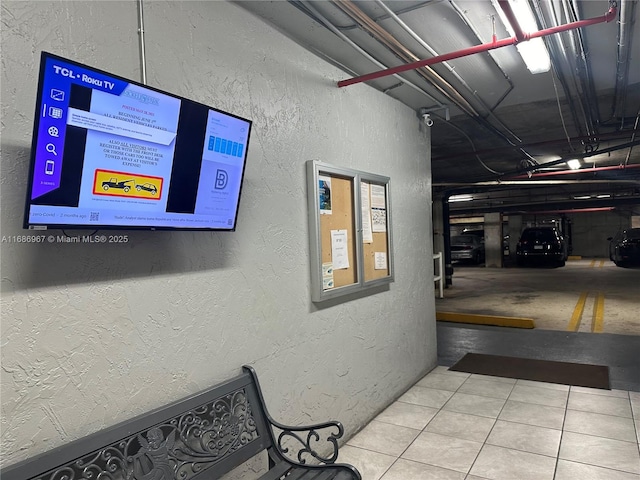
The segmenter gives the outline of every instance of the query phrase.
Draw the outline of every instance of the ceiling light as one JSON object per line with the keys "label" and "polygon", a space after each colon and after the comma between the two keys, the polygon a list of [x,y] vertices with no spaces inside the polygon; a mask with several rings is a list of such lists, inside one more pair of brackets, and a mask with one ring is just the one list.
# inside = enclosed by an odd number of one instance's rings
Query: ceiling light
{"label": "ceiling light", "polygon": [[[517,43],[516,47],[528,69],[533,74],[543,73],[550,70],[550,58],[547,50],[542,38],[538,37],[530,40]],[[527,0],[510,0],[508,1],[522,31],[526,33],[533,33],[538,31],[537,23]],[[516,36],[514,31],[504,12],[496,0],[491,1],[505,27],[512,37]]]}
{"label": "ceiling light", "polygon": [[453,202],[459,202],[472,201],[473,197],[471,195],[465,194],[467,195],[464,194],[460,195],[454,195],[450,196],[448,200],[450,203]]}
{"label": "ceiling light", "polygon": [[600,194],[595,197],[599,199],[606,198],[611,198],[611,195],[609,194]]}
{"label": "ceiling light", "polygon": [[582,196],[574,196],[573,198],[576,200],[586,200],[591,198],[591,195],[584,195]]}
{"label": "ceiling light", "polygon": [[581,165],[581,164],[580,160],[576,159],[571,159],[566,162],[568,166],[571,170],[575,170],[580,169]]}

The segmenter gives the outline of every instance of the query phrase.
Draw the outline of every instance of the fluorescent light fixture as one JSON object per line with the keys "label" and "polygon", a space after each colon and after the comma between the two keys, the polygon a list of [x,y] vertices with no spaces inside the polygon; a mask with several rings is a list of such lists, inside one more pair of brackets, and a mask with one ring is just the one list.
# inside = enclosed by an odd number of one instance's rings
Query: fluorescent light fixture
{"label": "fluorescent light fixture", "polygon": [[612,196],[609,194],[600,194],[595,197],[599,199],[605,198],[609,198]]}
{"label": "fluorescent light fixture", "polygon": [[580,169],[581,165],[581,164],[580,160],[576,159],[571,159],[566,162],[568,166],[571,170],[575,170]]}
{"label": "fluorescent light fixture", "polygon": [[582,196],[574,196],[573,198],[576,200],[586,200],[591,198],[591,195],[584,195]]}
{"label": "fluorescent light fixture", "polygon": [[459,202],[472,201],[473,199],[472,195],[466,194],[462,194],[460,195],[453,195],[449,197],[448,201],[449,203],[454,202]]}
{"label": "fluorescent light fixture", "polygon": [[[549,71],[551,66],[550,59],[548,52],[542,38],[538,37],[527,41],[517,43],[516,47],[527,67],[529,71],[533,74],[543,73]],[[523,32],[528,33],[538,32],[537,23],[527,0],[509,0],[513,12]],[[491,1],[498,14],[502,22],[511,36],[515,38],[515,33],[512,28],[502,9],[496,0]]]}

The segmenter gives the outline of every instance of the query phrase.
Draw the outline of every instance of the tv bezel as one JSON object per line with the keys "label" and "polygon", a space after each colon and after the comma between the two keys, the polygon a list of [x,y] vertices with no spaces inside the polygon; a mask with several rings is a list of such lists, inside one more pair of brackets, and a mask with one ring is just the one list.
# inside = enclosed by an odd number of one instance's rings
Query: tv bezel
{"label": "tv bezel", "polygon": [[[244,183],[252,125],[253,121],[239,115],[151,86],[142,83],[98,68],[45,51],[41,51],[38,81],[34,115],[31,148],[29,158],[29,170],[24,212],[23,229],[34,231],[63,230],[84,230],[97,231],[101,230],[138,231],[193,231],[232,232],[236,231]],[[247,122],[247,139],[244,150],[244,155],[242,161],[242,170],[236,204],[236,209],[233,228],[197,227],[192,228],[175,226],[125,225],[93,224],[62,224],[34,223],[29,221],[30,212],[36,159],[36,150],[38,139],[38,132],[41,120],[40,111],[42,104],[47,59],[56,60],[80,67],[85,68],[121,81],[130,83],[146,89],[184,101],[192,103],[231,117]]]}

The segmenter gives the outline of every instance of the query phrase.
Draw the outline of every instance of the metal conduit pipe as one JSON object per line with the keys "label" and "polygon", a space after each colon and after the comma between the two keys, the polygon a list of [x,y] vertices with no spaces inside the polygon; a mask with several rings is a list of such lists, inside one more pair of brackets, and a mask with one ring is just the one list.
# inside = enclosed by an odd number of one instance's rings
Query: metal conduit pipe
{"label": "metal conduit pipe", "polygon": [[[585,132],[581,127],[581,123],[579,119],[572,91],[570,87],[562,66],[570,64],[567,54],[567,49],[565,47],[561,36],[552,36],[546,38],[546,43],[549,53],[554,73],[561,85],[569,110],[573,123],[579,136],[585,136]],[[548,6],[553,23],[556,25],[560,24],[556,11],[558,7],[554,6],[559,2],[552,0],[548,0]],[[540,4],[536,3],[536,10],[538,18],[543,28],[549,27],[545,22],[545,18],[540,8]],[[573,150],[573,145],[569,143],[570,148]],[[572,71],[571,66],[568,70]]]}
{"label": "metal conduit pipe", "polygon": [[[426,66],[487,51],[494,49],[517,44],[519,40],[514,37],[505,39],[497,40],[488,43],[475,46],[430,58],[402,65],[337,82],[338,87],[344,87],[355,84],[410,70],[414,70]],[[525,34],[525,40],[541,37],[573,29],[610,21],[615,17],[616,9],[613,5],[607,13],[601,16],[583,20],[576,22],[549,28],[536,32]]]}
{"label": "metal conduit pipe", "polygon": [[[518,147],[502,132],[480,115],[455,88],[439,76],[436,72],[431,69],[420,70],[416,72],[421,75],[431,82],[435,87],[464,112],[482,125],[490,131],[520,150],[522,154],[528,158],[531,164],[537,163],[533,157],[523,149]],[[353,19],[361,24],[365,30],[375,38],[392,50],[397,55],[407,61],[417,57],[405,46],[383,28],[375,23],[372,19],[356,6],[349,0],[342,0],[338,1],[334,0],[334,4]],[[444,87],[439,86],[439,82],[443,83]],[[464,102],[462,105],[460,99]]]}
{"label": "metal conduit pipe", "polygon": [[622,171],[634,168],[640,168],[640,164],[634,164],[630,165],[620,165],[600,167],[593,167],[575,170],[563,170],[551,172],[537,173],[529,175],[520,175],[508,177],[508,179],[515,179],[524,178],[522,179],[545,177],[563,175],[574,175],[595,173],[605,171]]}
{"label": "metal conduit pipe", "polygon": [[147,80],[146,69],[146,56],[145,51],[144,28],[143,4],[143,0],[137,0],[138,12],[138,22],[139,26],[138,30],[139,36],[140,62],[141,60],[141,83],[145,85]]}
{"label": "metal conduit pipe", "polygon": [[[594,98],[595,94],[595,90],[593,84],[593,78],[589,66],[583,37],[580,30],[576,29],[568,32],[574,54],[576,58],[576,69],[577,75],[573,78],[577,78],[577,87],[582,107],[586,127],[588,134],[593,136],[596,141],[599,132],[597,126],[600,119],[599,108]],[[567,0],[563,0],[563,4],[565,9],[567,18],[571,21],[577,21],[579,17],[574,9]]]}
{"label": "metal conduit pipe", "polygon": [[[448,62],[442,62],[452,76],[458,80],[467,91],[469,93],[475,97],[476,99],[494,120],[499,123],[501,127],[511,135],[519,142],[522,140],[510,129],[493,113],[493,109],[487,105],[479,95],[477,91],[471,88],[463,78],[456,72],[454,68],[450,66]],[[401,19],[388,7],[384,4],[382,0],[375,0],[378,5],[394,20],[417,42],[430,53],[436,57],[437,52]]]}
{"label": "metal conduit pipe", "polygon": [[[412,52],[382,27],[374,22],[370,17],[349,0],[334,0],[332,3],[350,17],[361,25],[364,30],[388,48],[396,55],[404,61],[414,61],[418,59]],[[479,116],[479,114],[471,104],[461,95],[445,80],[432,69],[429,68],[425,69],[416,69],[416,73],[425,78],[446,98],[470,116]]]}
{"label": "metal conduit pipe", "polygon": [[[500,97],[493,107],[488,110],[492,111],[495,110],[515,87],[512,81],[506,72],[500,66],[495,60],[493,56],[489,54],[489,56],[498,70],[500,71],[509,85],[509,89]],[[471,23],[462,9],[453,1],[449,0],[449,2],[452,7],[456,12],[463,22],[470,30],[475,36],[479,43],[483,43],[481,37],[479,33]]]}
{"label": "metal conduit pipe", "polygon": [[[325,17],[313,7],[310,5],[305,4],[304,8],[308,9],[324,26],[352,47],[359,53],[376,65],[381,68],[387,68],[385,65],[377,60],[345,35]],[[426,96],[440,107],[444,107],[446,106],[426,91],[409,81],[404,79],[399,75],[395,74],[394,77],[415,90]]]}
{"label": "metal conduit pipe", "polygon": [[626,100],[626,91],[628,84],[628,80],[631,50],[630,48],[632,32],[631,25],[633,21],[636,1],[621,1],[620,16],[618,27],[618,41],[615,88],[611,114],[612,118],[622,117],[621,124],[621,128],[624,128],[624,108]]}

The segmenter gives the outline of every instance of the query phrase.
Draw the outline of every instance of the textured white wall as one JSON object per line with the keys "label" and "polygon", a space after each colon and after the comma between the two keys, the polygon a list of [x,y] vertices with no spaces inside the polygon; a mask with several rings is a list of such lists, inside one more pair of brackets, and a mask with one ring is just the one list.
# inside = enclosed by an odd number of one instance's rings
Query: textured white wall
{"label": "textured white wall", "polygon": [[[145,2],[148,84],[254,119],[238,229],[235,233],[177,232],[131,232],[126,245],[62,244],[37,245],[2,243],[2,439],[0,458],[5,466],[239,374],[241,364],[254,364],[261,378],[268,404],[275,417],[290,424],[339,418],[350,436],[436,364],[431,222],[429,141],[412,110],[363,84],[339,90],[333,83],[344,75],[233,3],[191,2]],[[1,235],[23,235],[21,229],[40,50],[45,50],[134,79],[139,79],[136,2],[39,2],[2,1],[2,84]],[[310,302],[309,255],[304,161],[312,159],[391,177],[396,281],[388,289],[319,307]]]}

